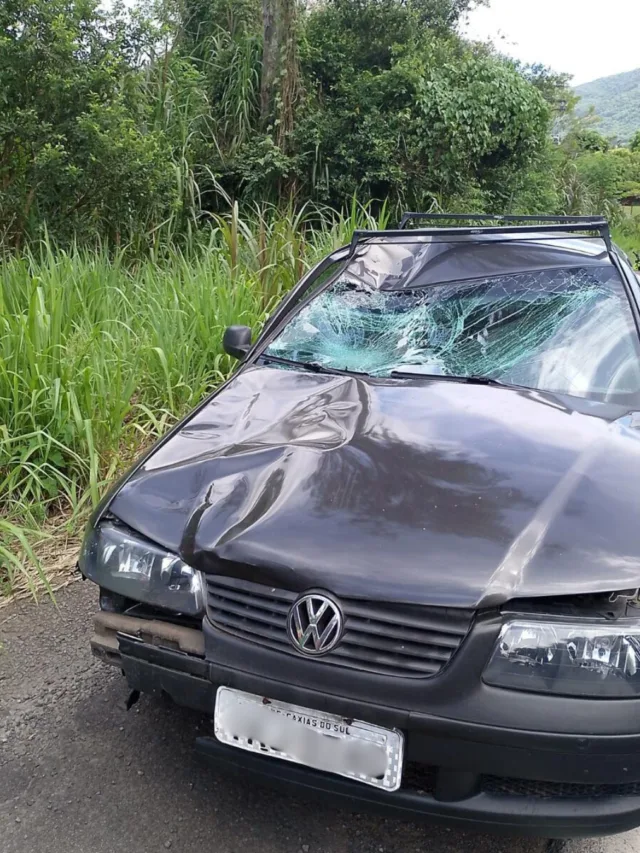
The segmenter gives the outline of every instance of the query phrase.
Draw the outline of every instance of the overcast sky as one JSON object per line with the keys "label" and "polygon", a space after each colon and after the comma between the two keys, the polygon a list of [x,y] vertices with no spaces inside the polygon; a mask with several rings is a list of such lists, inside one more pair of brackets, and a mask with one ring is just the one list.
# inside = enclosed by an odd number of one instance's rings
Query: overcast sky
{"label": "overcast sky", "polygon": [[588,82],[597,78],[635,69],[640,67],[640,0],[491,0],[490,8],[480,8],[471,13],[467,33],[471,37],[483,40],[491,38],[502,51],[530,63],[541,62],[555,70],[574,74],[574,84]]}

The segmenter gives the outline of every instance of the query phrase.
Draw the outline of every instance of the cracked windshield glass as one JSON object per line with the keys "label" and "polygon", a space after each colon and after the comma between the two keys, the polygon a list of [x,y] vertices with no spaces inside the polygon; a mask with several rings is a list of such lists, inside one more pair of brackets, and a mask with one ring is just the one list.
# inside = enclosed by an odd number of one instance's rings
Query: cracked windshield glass
{"label": "cracked windshield glass", "polygon": [[[481,377],[525,387],[625,405],[640,394],[639,349],[635,327],[623,285],[612,267],[594,265],[574,268],[491,275],[480,279],[414,286],[425,273],[413,267],[391,272],[363,262],[362,255],[326,290],[304,307],[269,346],[265,354],[342,370],[364,372],[377,377],[388,377],[395,371],[442,376]],[[410,289],[401,289],[403,282],[412,282]]]}

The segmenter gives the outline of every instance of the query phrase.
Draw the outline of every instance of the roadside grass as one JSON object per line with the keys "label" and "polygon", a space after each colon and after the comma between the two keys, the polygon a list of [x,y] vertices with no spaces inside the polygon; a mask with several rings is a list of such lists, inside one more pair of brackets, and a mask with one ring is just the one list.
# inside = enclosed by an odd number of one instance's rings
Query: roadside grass
{"label": "roadside grass", "polygon": [[278,301],[309,267],[329,251],[348,242],[355,227],[377,227],[367,211],[354,203],[349,216],[308,209],[294,216],[262,209],[249,219],[240,217],[236,206],[184,248],[159,241],[150,255],[137,259],[126,247],[111,252],[108,248],[60,250],[46,242],[0,262],[0,596],[46,588],[50,543],[73,538],[105,486],[143,447],[163,432],[229,375],[233,364],[220,345],[225,326],[236,323],[249,325],[257,332]]}
{"label": "roadside grass", "polygon": [[640,207],[639,213],[634,215],[628,214],[618,219],[618,223],[612,230],[612,235],[615,242],[631,259],[636,266],[640,268]]}

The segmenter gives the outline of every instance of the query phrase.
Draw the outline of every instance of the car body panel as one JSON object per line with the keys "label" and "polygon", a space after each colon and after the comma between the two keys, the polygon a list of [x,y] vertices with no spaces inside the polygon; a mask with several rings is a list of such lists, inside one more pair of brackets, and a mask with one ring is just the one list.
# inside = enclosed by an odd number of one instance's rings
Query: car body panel
{"label": "car body panel", "polygon": [[640,538],[638,531],[640,460],[640,417],[614,406],[537,392],[460,384],[442,380],[398,381],[294,371],[255,365],[246,367],[137,469],[116,494],[109,509],[127,524],[203,571],[231,575],[296,591],[320,586],[342,596],[476,608],[496,606],[513,598],[589,593],[637,587],[640,581]]}

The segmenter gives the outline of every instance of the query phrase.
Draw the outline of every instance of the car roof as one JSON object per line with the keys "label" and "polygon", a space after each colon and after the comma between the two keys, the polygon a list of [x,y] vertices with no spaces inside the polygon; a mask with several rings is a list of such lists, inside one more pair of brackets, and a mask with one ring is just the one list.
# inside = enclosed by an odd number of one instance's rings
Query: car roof
{"label": "car roof", "polygon": [[370,232],[351,252],[346,271],[362,282],[387,290],[404,290],[436,284],[547,270],[578,269],[603,265],[613,267],[613,262],[609,248],[601,238],[541,233],[536,236],[512,234],[447,235],[444,239],[435,234],[425,235],[410,231],[400,233]]}
{"label": "car roof", "polygon": [[[568,268],[582,268],[597,265],[614,266],[614,249],[607,220],[599,217],[533,216],[500,216],[480,214],[438,214],[409,212],[403,215],[397,230],[355,231],[347,255],[347,270],[361,281],[377,282],[376,288],[404,290],[434,284],[527,272]],[[406,227],[412,222],[420,223],[418,228]]]}

